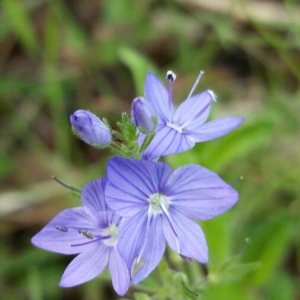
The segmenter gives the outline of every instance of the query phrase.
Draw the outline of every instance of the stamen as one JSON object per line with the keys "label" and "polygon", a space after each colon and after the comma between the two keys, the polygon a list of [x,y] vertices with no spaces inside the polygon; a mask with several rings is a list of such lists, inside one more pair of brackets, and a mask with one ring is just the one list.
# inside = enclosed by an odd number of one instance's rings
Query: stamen
{"label": "stamen", "polygon": [[169,117],[171,117],[173,113],[172,93],[172,89],[173,83],[174,82],[176,78],[176,74],[173,72],[169,70],[166,75],[166,77],[168,80],[168,107]]}
{"label": "stamen", "polygon": [[210,95],[212,99],[213,102],[217,102],[217,97],[215,93],[211,90],[207,90],[207,91]]}
{"label": "stamen", "polygon": [[235,180],[229,185],[234,186],[236,185],[236,184],[240,182],[244,179],[243,176],[240,176],[239,178]]}
{"label": "stamen", "polygon": [[[88,232],[84,230],[79,230],[82,232],[78,232],[82,234],[89,239],[91,240],[87,242],[76,244],[69,245],[72,247],[81,246],[96,242],[102,240],[110,239],[111,237],[110,235],[106,236],[95,236],[91,234],[93,233]],[[89,237],[89,235],[92,235],[93,237]]]}
{"label": "stamen", "polygon": [[98,239],[96,240],[94,240],[82,243],[78,244],[73,244],[69,246],[74,247],[86,245],[91,243],[95,243],[93,242],[98,241]]}
{"label": "stamen", "polygon": [[79,230],[78,232],[89,239],[93,239],[94,237],[94,235],[92,233],[85,230],[81,230],[83,229]]}
{"label": "stamen", "polygon": [[130,273],[131,277],[134,277],[136,273],[140,270],[145,263],[145,259],[143,258],[136,257],[133,262]]}
{"label": "stamen", "polygon": [[170,81],[174,82],[176,79],[176,75],[173,71],[169,70],[168,72],[167,70],[166,77],[169,81]]}
{"label": "stamen", "polygon": [[131,277],[133,277],[142,267],[145,263],[146,262],[145,258],[142,257],[142,255],[145,249],[149,234],[149,230],[152,219],[152,215],[149,215],[149,212],[148,215],[146,227],[146,233],[144,241],[140,252],[138,256],[134,259],[131,269]]}
{"label": "stamen", "polygon": [[58,179],[54,176],[52,176],[52,180],[53,178],[56,182],[65,187],[76,192],[81,193],[81,190],[75,188],[64,183]]}
{"label": "stamen", "polygon": [[176,237],[176,247],[179,254],[180,254],[179,239],[179,238],[171,222],[172,217],[171,216],[166,208],[162,205],[160,205],[160,206],[168,221],[173,232]]}
{"label": "stamen", "polygon": [[201,70],[199,73],[199,74],[189,94],[187,98],[188,99],[191,97],[194,91],[202,77],[204,73],[205,72]]}
{"label": "stamen", "polygon": [[56,225],[55,224],[55,228],[60,231],[64,232],[68,232],[68,228],[64,226]]}

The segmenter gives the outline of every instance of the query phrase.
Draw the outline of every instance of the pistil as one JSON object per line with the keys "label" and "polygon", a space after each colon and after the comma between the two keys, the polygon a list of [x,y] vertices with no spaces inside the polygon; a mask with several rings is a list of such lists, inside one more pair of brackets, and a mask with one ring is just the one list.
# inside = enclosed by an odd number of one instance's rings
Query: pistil
{"label": "pistil", "polygon": [[169,114],[168,119],[171,119],[171,117],[173,113],[173,109],[172,94],[173,82],[174,82],[176,78],[176,74],[171,71],[168,71],[166,75],[166,77],[168,80],[168,110]]}
{"label": "pistil", "polygon": [[201,70],[199,73],[199,75],[198,75],[196,80],[187,98],[188,99],[191,97],[194,91],[201,79],[204,73],[205,72]]}

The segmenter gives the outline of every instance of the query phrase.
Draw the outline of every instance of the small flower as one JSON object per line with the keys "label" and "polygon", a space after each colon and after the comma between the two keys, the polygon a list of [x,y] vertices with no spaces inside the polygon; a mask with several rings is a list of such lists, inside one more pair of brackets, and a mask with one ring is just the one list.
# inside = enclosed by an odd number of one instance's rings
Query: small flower
{"label": "small flower", "polygon": [[83,207],[72,208],[65,210],[60,213],[52,220],[38,233],[33,237],[31,241],[35,246],[46,250],[64,254],[80,254],[69,264],[62,277],[59,285],[62,287],[71,287],[81,284],[90,280],[101,274],[107,264],[111,274],[113,286],[116,292],[120,295],[124,295],[128,289],[130,282],[129,272],[120,250],[118,243],[118,228],[122,219],[116,213],[109,211],[107,206],[104,201],[104,190],[106,178],[93,181],[85,186],[82,191],[82,201]]}
{"label": "small flower", "polygon": [[150,133],[154,131],[156,126],[157,118],[151,106],[145,99],[141,97],[138,97],[133,100],[132,104],[131,113],[132,121],[139,130],[145,134]]}
{"label": "small flower", "polygon": [[208,262],[208,251],[205,237],[200,227],[193,221],[194,219],[205,220],[212,218],[228,210],[238,201],[239,195],[231,186],[226,183],[216,174],[200,166],[191,164],[173,171],[170,166],[164,163],[145,160],[126,159],[119,157],[115,157],[109,160],[107,172],[107,182],[105,192],[105,198],[109,206],[124,218],[120,228],[120,246],[123,250],[123,255],[131,272],[132,282],[137,283],[144,279],[157,265],[161,259],[165,250],[166,240],[172,249],[182,256],[204,263]]}
{"label": "small flower", "polygon": [[84,110],[77,110],[70,116],[70,120],[72,127],[75,133],[79,135],[80,138],[88,144],[97,147],[104,147],[108,145],[111,141],[112,137],[109,128],[94,114],[88,111]]}
{"label": "small flower", "polygon": [[194,96],[192,94],[203,73],[200,73],[189,95],[185,101],[181,103],[177,109],[174,108],[172,97],[172,83],[177,77],[172,71],[168,71],[167,76],[170,85],[167,90],[156,76],[150,72],[147,75],[144,88],[145,92],[146,100],[153,108],[158,118],[158,122],[155,136],[149,145],[143,153],[143,158],[150,160],[170,154],[183,152],[193,147],[196,142],[200,142],[212,140],[223,136],[237,127],[243,122],[243,118],[239,117],[233,117],[216,119],[205,123],[209,115],[212,102],[216,101],[216,96],[210,89]]}

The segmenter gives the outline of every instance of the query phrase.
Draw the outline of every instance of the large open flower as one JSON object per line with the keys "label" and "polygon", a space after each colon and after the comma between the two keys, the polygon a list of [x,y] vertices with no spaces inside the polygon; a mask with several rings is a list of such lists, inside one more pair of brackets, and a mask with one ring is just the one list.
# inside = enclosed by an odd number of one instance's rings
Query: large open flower
{"label": "large open flower", "polygon": [[137,283],[144,279],[157,265],[161,259],[165,250],[166,240],[172,249],[182,256],[204,263],[208,262],[208,251],[205,237],[201,229],[192,219],[206,220],[221,214],[230,208],[238,201],[239,195],[231,186],[226,183],[215,173],[197,165],[188,165],[173,171],[170,166],[164,163],[144,160],[127,159],[119,157],[115,157],[109,160],[107,172],[107,182],[105,192],[105,198],[109,206],[119,215],[123,217],[120,227],[120,245],[124,257],[131,272],[132,282]]}
{"label": "large open flower", "polygon": [[149,72],[146,77],[144,88],[146,101],[148,101],[156,113],[158,120],[155,136],[143,154],[144,159],[152,160],[158,157],[176,153],[183,152],[191,148],[198,142],[202,142],[212,140],[223,136],[237,127],[243,122],[243,118],[239,117],[232,117],[216,119],[205,123],[209,115],[212,102],[216,100],[216,96],[211,90],[207,90],[199,94],[192,96],[195,86],[195,84],[188,98],[175,110],[172,99],[172,84],[175,77],[173,73],[168,72],[169,86],[167,90],[157,77],[153,73]]}
{"label": "large open flower", "polygon": [[66,269],[60,281],[60,286],[65,287],[70,287],[81,284],[94,278],[100,274],[104,269],[108,265],[112,278],[113,287],[119,295],[124,295],[128,289],[130,282],[129,272],[118,245],[118,228],[121,221],[121,217],[109,210],[104,200],[104,193],[105,179],[98,179],[86,185],[82,192],[82,201],[83,207],[78,207],[64,210],[60,213],[52,220],[38,233],[31,240],[34,245],[43,249],[63,254],[79,254],[69,265]]}

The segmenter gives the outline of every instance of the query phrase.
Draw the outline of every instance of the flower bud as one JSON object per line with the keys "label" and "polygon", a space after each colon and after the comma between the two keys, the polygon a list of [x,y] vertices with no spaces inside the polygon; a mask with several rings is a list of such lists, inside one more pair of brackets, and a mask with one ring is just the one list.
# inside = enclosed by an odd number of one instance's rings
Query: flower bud
{"label": "flower bud", "polygon": [[84,110],[77,110],[70,116],[70,120],[72,127],[75,133],[84,141],[88,144],[94,146],[99,147],[103,147],[107,145],[111,142],[112,137],[109,128],[94,114],[88,111]]}
{"label": "flower bud", "polygon": [[131,117],[132,121],[139,130],[144,133],[149,133],[154,131],[156,126],[157,120],[155,113],[150,104],[141,97],[138,97],[133,100],[132,104],[131,113]]}

